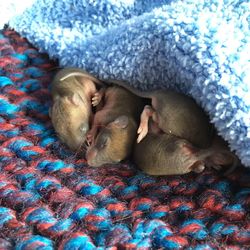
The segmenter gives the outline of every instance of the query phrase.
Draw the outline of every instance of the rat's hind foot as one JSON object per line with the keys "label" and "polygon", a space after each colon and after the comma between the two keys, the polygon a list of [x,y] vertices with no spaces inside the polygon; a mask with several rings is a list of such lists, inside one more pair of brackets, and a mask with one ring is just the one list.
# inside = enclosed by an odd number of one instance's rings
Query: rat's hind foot
{"label": "rat's hind foot", "polygon": [[200,173],[204,171],[205,169],[205,165],[201,162],[194,164],[192,168],[192,171],[196,173]]}
{"label": "rat's hind foot", "polygon": [[137,143],[138,143],[147,135],[148,131],[148,125],[149,117],[151,117],[153,115],[154,111],[151,106],[147,105],[146,105],[143,110],[141,114],[140,120],[140,124],[138,129],[137,132],[139,134],[137,139]]}
{"label": "rat's hind foot", "polygon": [[148,132],[148,127],[143,128],[139,127],[137,133],[138,131],[139,136],[138,134],[137,141],[138,144],[147,134]]}

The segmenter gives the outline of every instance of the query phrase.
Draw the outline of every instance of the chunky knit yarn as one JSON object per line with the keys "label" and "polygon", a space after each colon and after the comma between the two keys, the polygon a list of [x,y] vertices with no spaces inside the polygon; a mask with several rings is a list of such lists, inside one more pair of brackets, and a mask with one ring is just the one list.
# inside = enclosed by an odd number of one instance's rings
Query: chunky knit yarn
{"label": "chunky knit yarn", "polygon": [[48,108],[51,102],[51,97],[48,88],[54,73],[55,63],[49,60],[46,55],[41,54],[24,39],[13,31],[6,29],[0,33],[0,152],[0,249],[33,250],[57,250],[120,249],[249,249],[250,243],[250,195],[249,182],[250,174],[248,169],[237,170],[227,178],[208,170],[201,174],[191,174],[183,176],[161,177],[151,177],[137,170],[128,162],[114,166],[106,166],[98,169],[88,167],[85,160],[72,154],[57,139],[48,116]]}

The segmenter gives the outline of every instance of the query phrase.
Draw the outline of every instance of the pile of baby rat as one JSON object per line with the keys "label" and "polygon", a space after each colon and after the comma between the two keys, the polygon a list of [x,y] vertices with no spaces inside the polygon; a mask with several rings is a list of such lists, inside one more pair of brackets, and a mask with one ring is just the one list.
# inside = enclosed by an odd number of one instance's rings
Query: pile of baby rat
{"label": "pile of baby rat", "polygon": [[170,90],[158,90],[147,92],[143,92],[131,87],[128,83],[116,80],[103,81],[78,68],[66,68],[59,71],[55,76],[51,86],[51,90],[53,103],[49,113],[51,118],[52,124],[60,140],[72,150],[78,152],[83,149],[88,165],[98,167],[108,164],[115,164],[131,156],[138,168],[151,175],[170,175],[185,174],[191,172],[201,172],[207,167],[219,170],[226,169],[225,173],[231,173],[239,164],[239,159],[229,148],[225,141],[217,135],[205,112],[196,103],[193,99],[183,94]]}

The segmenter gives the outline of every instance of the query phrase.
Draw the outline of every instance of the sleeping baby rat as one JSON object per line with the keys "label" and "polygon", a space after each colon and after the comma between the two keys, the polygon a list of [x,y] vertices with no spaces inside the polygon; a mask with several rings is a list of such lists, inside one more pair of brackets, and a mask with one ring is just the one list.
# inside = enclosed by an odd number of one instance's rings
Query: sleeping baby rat
{"label": "sleeping baby rat", "polygon": [[86,138],[86,134],[89,129],[89,121],[92,115],[91,105],[96,106],[100,100],[96,86],[96,84],[102,85],[101,81],[79,68],[66,68],[59,71],[55,76],[52,83],[51,90],[53,102],[50,112],[51,121],[56,132],[61,141],[65,143],[71,150],[77,150],[84,142]]}
{"label": "sleeping baby rat", "polygon": [[117,163],[126,158],[130,155],[135,140],[140,118],[140,115],[143,109],[144,104],[142,98],[139,97],[133,94],[129,91],[119,86],[115,86],[107,88],[102,99],[103,103],[103,107],[95,113],[92,126],[87,136],[90,144],[86,153],[86,158],[89,165],[94,167],[98,167],[110,163]]}
{"label": "sleeping baby rat", "polygon": [[149,117],[152,117],[153,121],[157,123],[160,129],[166,133],[175,135],[176,136],[187,140],[196,146],[202,148],[206,148],[211,145],[211,140],[213,132],[213,128],[209,121],[209,119],[205,112],[199,107],[193,99],[183,94],[170,90],[157,90],[144,92],[134,88],[125,82],[115,80],[111,80],[112,83],[122,86],[138,96],[145,98],[149,98],[151,101],[151,105],[146,105],[141,115],[141,122],[138,131],[139,135],[137,139],[138,143],[145,137],[148,131],[148,123]]}
{"label": "sleeping baby rat", "polygon": [[134,147],[133,158],[137,166],[146,173],[152,175],[176,175],[185,174],[191,172],[202,172],[207,167],[211,167],[219,170],[223,167],[230,167],[225,173],[226,175],[236,168],[239,162],[237,157],[223,144],[215,140],[212,145],[212,146],[206,149],[200,149],[192,145],[191,143],[184,139],[179,138],[171,134],[148,133],[144,139]]}

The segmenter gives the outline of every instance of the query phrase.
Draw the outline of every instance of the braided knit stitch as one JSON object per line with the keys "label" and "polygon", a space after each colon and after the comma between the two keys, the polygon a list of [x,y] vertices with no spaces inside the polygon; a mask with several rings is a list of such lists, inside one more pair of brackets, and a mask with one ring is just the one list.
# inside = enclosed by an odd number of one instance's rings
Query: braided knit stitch
{"label": "braided knit stitch", "polygon": [[193,250],[210,249],[250,249],[250,194],[249,183],[250,173],[248,169],[237,170],[227,178],[208,170],[201,174],[191,174],[183,176],[161,177],[151,177],[138,171],[129,163],[95,169],[87,166],[84,159],[78,158],[59,142],[55,134],[48,116],[48,109],[51,103],[51,98],[48,87],[53,76],[53,69],[57,65],[50,61],[46,55],[40,53],[12,30],[3,30],[0,34],[0,180],[0,249],[33,250],[44,249],[48,250],[57,249],[61,250],[84,249],[187,249]]}

